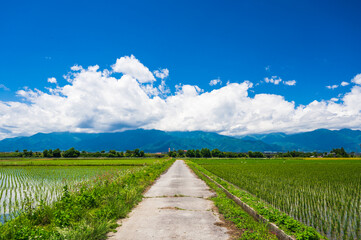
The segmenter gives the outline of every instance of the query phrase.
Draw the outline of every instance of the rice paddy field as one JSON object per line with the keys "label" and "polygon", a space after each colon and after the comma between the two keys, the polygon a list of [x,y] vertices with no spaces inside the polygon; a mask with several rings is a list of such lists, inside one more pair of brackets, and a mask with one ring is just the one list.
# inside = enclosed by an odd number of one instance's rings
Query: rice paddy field
{"label": "rice paddy field", "polygon": [[142,158],[136,159],[118,158],[108,159],[110,158],[102,159],[90,159],[86,158],[82,159],[66,159],[62,158],[58,159],[57,158],[51,159],[43,158],[45,159],[36,159],[0,159],[0,167],[3,166],[123,166],[127,165],[132,166],[139,166],[153,163],[158,160],[154,158]]}
{"label": "rice paddy field", "polygon": [[198,159],[193,161],[212,173],[261,199],[307,225],[312,226],[329,239],[361,239],[361,160],[340,160],[266,159]]}
{"label": "rice paddy field", "polygon": [[24,204],[30,204],[36,206],[42,201],[48,204],[59,199],[63,191],[63,187],[66,185],[74,189],[80,183],[102,175],[116,171],[122,171],[126,172],[131,169],[138,168],[153,163],[157,159],[97,159],[75,160],[51,160],[47,159],[41,160],[21,160],[0,160],[0,224],[15,217],[24,208]]}

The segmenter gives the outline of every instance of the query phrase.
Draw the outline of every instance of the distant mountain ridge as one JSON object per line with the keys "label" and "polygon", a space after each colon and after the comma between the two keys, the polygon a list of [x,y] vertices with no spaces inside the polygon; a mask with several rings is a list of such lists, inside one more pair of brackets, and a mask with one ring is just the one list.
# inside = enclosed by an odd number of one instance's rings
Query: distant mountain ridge
{"label": "distant mountain ridge", "polygon": [[262,141],[268,144],[274,144],[280,146],[284,151],[291,150],[313,152],[313,151],[322,152],[330,151],[334,148],[339,148],[343,147],[348,152],[361,152],[360,143],[361,145],[361,131],[359,130],[344,129],[338,130],[318,129],[313,131],[294,134],[288,135],[284,133],[256,134],[237,137],[243,140],[256,141]]}
{"label": "distant mountain ridge", "polygon": [[198,131],[186,132],[168,132],[156,130],[147,130],[139,129],[121,132],[109,133],[73,133],[69,132],[39,133],[29,137],[20,137],[4,139],[0,141],[0,151],[5,152],[25,149],[35,151],[41,151],[45,149],[52,149],[59,148],[65,150],[74,147],[79,150],[83,150],[93,152],[104,150],[106,151],[111,150],[123,151],[138,148],[147,152],[167,152],[168,148],[175,149],[197,149],[206,148],[213,149],[217,148],[222,151],[244,152],[251,151],[270,151],[274,152],[279,151],[293,151],[291,150],[311,152],[314,151],[323,152],[327,152],[335,148],[344,147],[347,152],[361,152],[360,146],[361,140],[361,131],[348,129],[336,130],[319,129],[314,131],[294,134],[277,133],[265,134],[255,134],[243,136],[233,137],[226,136],[215,133]]}
{"label": "distant mountain ridge", "polygon": [[156,130],[147,130],[140,129],[121,132],[109,133],[72,133],[68,132],[44,133],[39,133],[29,137],[22,137],[10,138],[0,141],[0,152],[20,150],[21,151],[24,149],[35,151],[41,151],[45,149],[53,149],[58,148],[65,150],[73,147],[79,150],[83,150],[92,152],[104,150],[106,151],[111,150],[124,151],[128,149],[133,149],[138,148],[147,152],[166,152],[169,148],[173,149],[197,149],[206,148],[213,149],[217,148],[222,151],[246,152],[247,151],[281,151],[280,147],[273,145],[267,144],[261,141],[255,140],[249,141],[221,135],[214,133],[198,131],[188,132],[167,132]]}

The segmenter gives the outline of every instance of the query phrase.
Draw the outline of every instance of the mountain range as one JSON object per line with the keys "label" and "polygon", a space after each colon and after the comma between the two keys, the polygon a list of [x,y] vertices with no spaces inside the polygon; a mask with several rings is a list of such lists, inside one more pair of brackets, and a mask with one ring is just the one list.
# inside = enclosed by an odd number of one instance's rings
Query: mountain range
{"label": "mountain range", "polygon": [[147,152],[165,152],[169,149],[197,149],[206,148],[213,149],[217,148],[222,151],[244,152],[251,151],[273,151],[271,152],[292,150],[301,151],[314,151],[323,152],[332,150],[332,148],[337,148],[344,147],[347,152],[360,152],[361,135],[361,131],[348,129],[336,130],[319,129],[314,131],[294,134],[277,133],[263,134],[257,134],[233,137],[221,135],[216,133],[198,131],[184,132],[168,132],[156,130],[148,130],[138,129],[121,132],[107,133],[73,133],[69,132],[39,133],[32,136],[26,137],[7,138],[0,141],[0,152],[6,152],[25,149],[35,151],[41,151],[45,149],[53,149],[58,148],[65,150],[73,147],[79,150],[83,150],[92,152],[104,150],[106,151],[111,150],[123,151],[138,148]]}
{"label": "mountain range", "polygon": [[281,147],[283,151],[291,150],[310,152],[326,152],[331,150],[334,148],[339,148],[343,147],[347,152],[361,152],[361,131],[359,130],[344,129],[338,130],[318,129],[313,131],[293,134],[288,135],[283,133],[257,134],[237,137],[243,140],[256,141],[261,141],[268,144],[273,144]]}

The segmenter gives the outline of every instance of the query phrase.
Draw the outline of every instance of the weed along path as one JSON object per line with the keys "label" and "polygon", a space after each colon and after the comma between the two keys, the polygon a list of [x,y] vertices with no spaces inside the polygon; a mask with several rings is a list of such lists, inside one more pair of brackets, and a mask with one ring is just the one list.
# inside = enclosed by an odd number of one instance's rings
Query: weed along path
{"label": "weed along path", "polygon": [[109,239],[135,240],[154,239],[205,239],[210,240],[215,239],[220,240],[225,239],[229,239],[228,230],[221,221],[218,214],[212,210],[215,209],[212,201],[207,199],[213,195],[206,184],[193,173],[182,160],[177,160],[169,169],[166,173],[161,176],[156,182],[147,192],[142,202],[130,213],[129,218],[122,220],[121,226],[117,228],[117,232],[108,234]]}

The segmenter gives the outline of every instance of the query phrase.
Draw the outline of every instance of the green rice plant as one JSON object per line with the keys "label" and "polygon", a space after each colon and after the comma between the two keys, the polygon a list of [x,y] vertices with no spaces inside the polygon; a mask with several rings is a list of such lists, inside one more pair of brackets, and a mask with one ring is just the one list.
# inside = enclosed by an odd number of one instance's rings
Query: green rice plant
{"label": "green rice plant", "polygon": [[74,166],[68,167],[60,166],[50,167],[40,166],[36,167],[30,166],[26,166],[22,167],[0,167],[0,224],[15,217],[23,210],[21,202],[28,198],[32,199],[32,203],[34,207],[43,199],[47,204],[57,200],[62,193],[63,187],[65,185],[76,187],[76,184],[102,173],[137,168],[133,166],[97,166],[99,167],[85,166],[80,167]]}
{"label": "green rice plant", "polygon": [[361,160],[298,160],[276,159],[269,160],[233,159],[218,160],[210,159],[207,160],[201,159],[192,161],[202,165],[207,170],[244,190],[265,201],[281,211],[306,224],[315,228],[321,233],[331,239],[360,239],[361,181]]}
{"label": "green rice plant", "polygon": [[212,182],[203,175],[201,171],[195,166],[188,162],[187,161],[188,166],[210,187],[217,193],[216,196],[211,198],[220,212],[226,220],[231,221],[239,230],[241,235],[239,239],[265,240],[268,239],[277,239],[276,235],[268,230],[267,226],[263,223],[256,221],[241,208],[232,200],[228,198],[226,194]]}
{"label": "green rice plant", "polygon": [[65,185],[58,199],[50,204],[41,199],[35,208],[31,198],[27,197],[23,204],[23,211],[15,218],[0,226],[0,240],[7,239],[105,239],[107,232],[112,231],[118,226],[116,222],[119,218],[124,218],[134,206],[142,200],[142,194],[147,187],[163,172],[174,162],[163,160],[148,166],[116,171],[106,172],[83,181],[76,183],[72,186]]}

